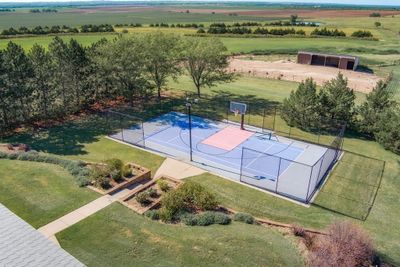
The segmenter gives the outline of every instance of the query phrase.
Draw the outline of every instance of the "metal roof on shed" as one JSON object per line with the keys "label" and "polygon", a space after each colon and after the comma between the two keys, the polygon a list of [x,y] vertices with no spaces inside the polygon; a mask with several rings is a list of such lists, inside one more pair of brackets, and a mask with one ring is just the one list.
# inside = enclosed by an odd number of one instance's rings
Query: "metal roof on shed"
{"label": "metal roof on shed", "polygon": [[27,223],[1,204],[0,205],[0,266],[67,266],[85,266],[71,255],[48,239]]}
{"label": "metal roof on shed", "polygon": [[304,54],[313,55],[329,57],[335,57],[346,58],[355,60],[359,58],[358,57],[349,55],[333,54],[318,53],[305,51],[299,51],[298,54]]}

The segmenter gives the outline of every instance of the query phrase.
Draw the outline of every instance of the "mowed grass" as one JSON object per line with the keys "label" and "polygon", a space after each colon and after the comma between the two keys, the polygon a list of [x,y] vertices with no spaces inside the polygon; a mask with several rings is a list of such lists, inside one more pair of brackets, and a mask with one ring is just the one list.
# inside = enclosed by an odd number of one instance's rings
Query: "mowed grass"
{"label": "mowed grass", "polygon": [[94,215],[58,234],[57,237],[62,247],[85,264],[89,266],[217,266],[225,265],[232,266],[303,266],[304,264],[292,240],[285,237],[275,230],[265,228],[261,226],[248,225],[241,223],[233,223],[227,226],[216,225],[205,227],[197,227],[170,225],[155,222],[135,213],[119,204],[115,203]]}
{"label": "mowed grass", "polygon": [[163,161],[163,157],[142,150],[134,149],[124,144],[121,144],[106,138],[105,135],[109,134],[112,130],[119,130],[113,125],[109,124],[104,116],[96,115],[91,115],[73,120],[57,126],[49,127],[33,133],[27,133],[13,136],[3,141],[9,142],[26,143],[34,149],[38,151],[67,157],[71,159],[79,159],[91,162],[100,162],[112,158],[118,158],[126,162],[132,162],[149,168],[153,175]]}
{"label": "mowed grass", "polygon": [[44,163],[26,162],[2,159],[0,162],[0,202],[30,224],[34,227],[38,228],[62,216],[99,197],[97,193],[85,188],[79,188],[75,183],[75,178],[59,166]]}

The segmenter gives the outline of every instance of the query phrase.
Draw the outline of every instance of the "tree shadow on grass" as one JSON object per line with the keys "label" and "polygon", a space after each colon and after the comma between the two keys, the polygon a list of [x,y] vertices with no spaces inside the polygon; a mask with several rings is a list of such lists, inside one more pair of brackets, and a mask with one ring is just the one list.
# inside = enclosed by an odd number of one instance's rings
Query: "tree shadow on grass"
{"label": "tree shadow on grass", "polygon": [[[172,111],[181,111],[185,112],[185,97],[172,97],[159,102],[151,100],[144,106],[130,107],[120,107],[118,110],[129,115],[134,115],[138,117],[137,120],[127,117],[113,117],[107,116],[105,112],[100,112],[82,116],[73,120],[67,121],[59,125],[28,131],[3,139],[3,142],[29,144],[34,150],[59,155],[84,155],[88,153],[84,150],[85,144],[98,142],[102,136],[119,132],[123,128],[128,128],[138,123]],[[214,95],[202,96],[198,104],[193,109],[195,114],[208,118],[216,120],[221,120],[225,119],[229,108],[229,101],[235,101],[247,103],[251,109],[252,114],[257,114],[262,115],[264,108],[278,104],[278,102],[271,101],[252,95],[239,95],[224,91],[214,91]]]}

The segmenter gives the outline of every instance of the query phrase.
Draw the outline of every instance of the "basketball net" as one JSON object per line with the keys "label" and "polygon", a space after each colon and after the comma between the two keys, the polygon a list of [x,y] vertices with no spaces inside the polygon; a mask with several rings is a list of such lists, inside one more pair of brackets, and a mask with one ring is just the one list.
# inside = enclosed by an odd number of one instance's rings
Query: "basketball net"
{"label": "basketball net", "polygon": [[239,115],[239,110],[234,110],[235,117]]}

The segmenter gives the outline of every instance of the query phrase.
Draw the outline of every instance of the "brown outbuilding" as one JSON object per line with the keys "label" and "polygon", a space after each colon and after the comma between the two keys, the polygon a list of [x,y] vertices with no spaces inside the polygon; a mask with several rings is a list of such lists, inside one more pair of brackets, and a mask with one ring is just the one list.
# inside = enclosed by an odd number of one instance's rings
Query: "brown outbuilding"
{"label": "brown outbuilding", "polygon": [[350,70],[356,70],[358,66],[359,62],[359,58],[354,56],[344,55],[337,55],[318,53],[308,52],[304,51],[300,51],[298,54],[297,62],[300,64],[312,65],[329,67],[333,67],[341,69]]}

